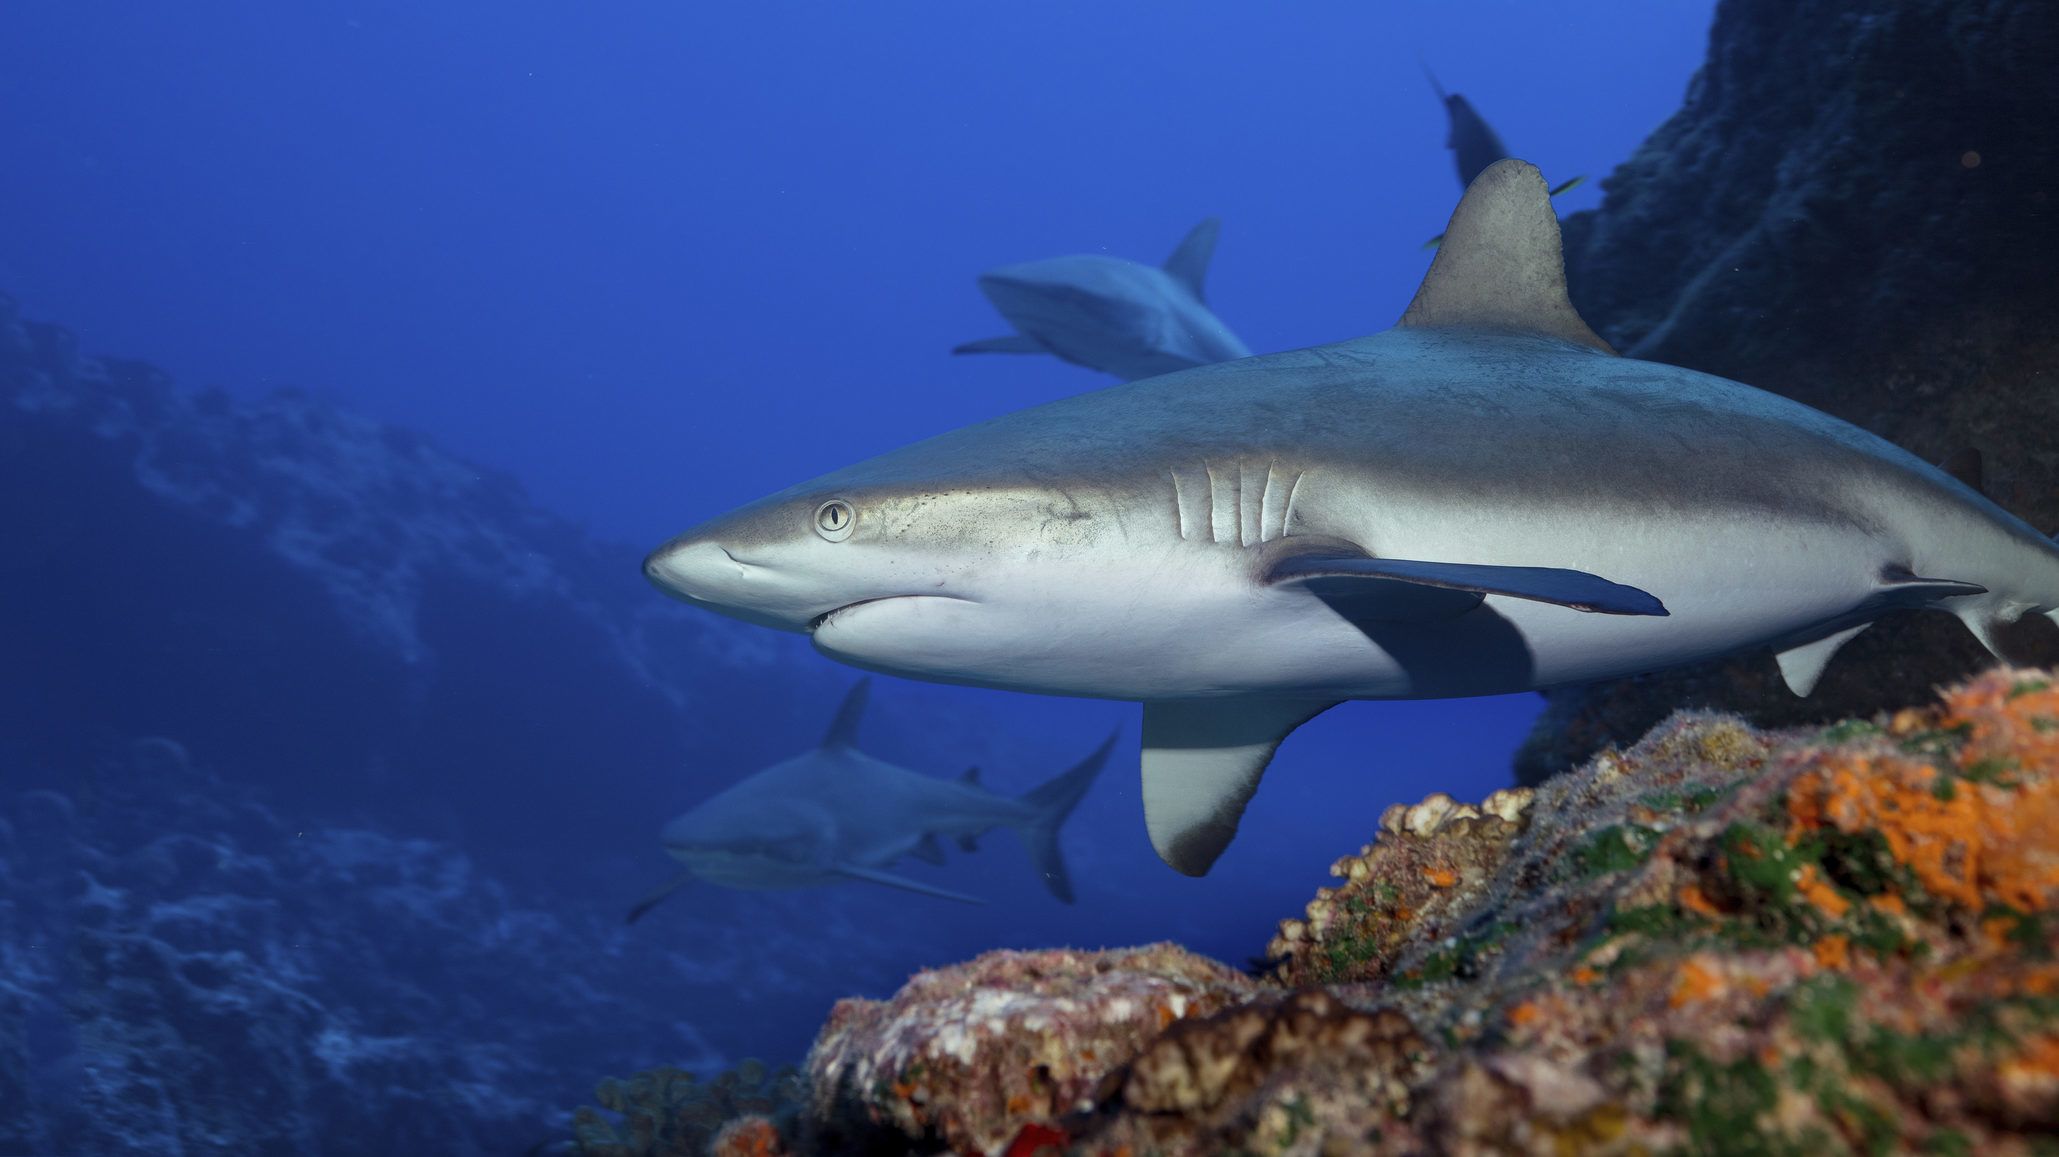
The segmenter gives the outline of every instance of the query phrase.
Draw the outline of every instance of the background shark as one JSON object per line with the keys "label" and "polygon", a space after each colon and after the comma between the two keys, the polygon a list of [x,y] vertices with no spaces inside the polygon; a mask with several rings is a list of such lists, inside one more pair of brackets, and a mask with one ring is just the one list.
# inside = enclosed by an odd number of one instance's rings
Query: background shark
{"label": "background shark", "polygon": [[1220,221],[1212,217],[1195,226],[1161,267],[1099,254],[1073,255],[996,268],[978,278],[981,290],[1018,333],[969,343],[954,348],[953,353],[1050,353],[1072,363],[1131,380],[1248,356],[1250,351],[1206,306],[1203,285],[1219,232]]}
{"label": "background shark", "polygon": [[856,749],[856,732],[869,695],[869,678],[850,688],[821,744],[811,750],[758,772],[668,823],[661,836],[667,852],[687,866],[685,872],[644,898],[627,915],[631,923],[690,879],[753,890],[800,888],[857,879],[960,902],[980,903],[978,898],[936,888],[885,870],[906,855],[939,865],[945,860],[939,837],[954,839],[963,850],[972,851],[978,836],[996,827],[1010,827],[1020,836],[1049,892],[1067,904],[1075,898],[1058,840],[1059,829],[1089,789],[1113,746],[1113,735],[1080,763],[1016,800],[1000,796],[980,786],[976,768],[955,781],[926,777],[879,760]]}
{"label": "background shark", "polygon": [[1994,623],[2059,608],[2059,551],[2041,534],[1941,471],[1875,436],[1800,404],[1707,374],[1617,356],[1577,315],[1566,295],[1558,226],[1538,170],[1513,159],[1488,167],[1462,199],[1431,269],[1397,327],[1357,341],[1206,367],[1046,404],[924,441],[772,495],[678,537],[648,557],[646,575],[679,598],[754,622],[810,633],[817,650],[853,665],[942,682],[1144,701],[1142,794],[1153,845],[1171,866],[1201,875],[1225,848],[1278,743],[1296,727],[1343,699],[1472,696],[1601,680],[1770,645],[1793,689],[1806,694],[1835,649],[1895,608],[1947,608],[1988,643]]}
{"label": "background shark", "polygon": [[1491,165],[1510,156],[1509,151],[1495,131],[1462,94],[1446,92],[1426,64],[1423,70],[1432,88],[1447,111],[1449,128],[1446,146],[1453,151],[1461,187],[1468,186]]}

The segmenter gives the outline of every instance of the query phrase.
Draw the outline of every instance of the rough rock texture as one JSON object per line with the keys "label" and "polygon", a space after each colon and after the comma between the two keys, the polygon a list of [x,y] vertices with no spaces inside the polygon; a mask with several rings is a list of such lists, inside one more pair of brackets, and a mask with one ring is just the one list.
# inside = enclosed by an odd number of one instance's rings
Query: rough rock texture
{"label": "rough rock texture", "polygon": [[1734,1151],[1744,1138],[1764,1153],[2037,1153],[2059,1132],[2059,687],[2047,671],[1996,669],[1948,691],[1940,704],[1817,729],[1762,732],[1734,716],[1683,712],[1627,751],[1611,750],[1537,790],[1500,793],[1476,807],[1439,796],[1388,812],[1378,836],[1271,943],[1275,972],[1257,983],[1166,946],[1099,953],[1000,953],[917,977],[890,1002],[845,1002],[823,1032],[810,1063],[811,1111],[778,1140],[821,1153],[1283,1154]]}
{"label": "rough rock texture", "polygon": [[793,1131],[809,1090],[799,1071],[789,1066],[772,1069],[756,1061],[747,1061],[706,1081],[692,1073],[668,1067],[642,1072],[626,1080],[609,1079],[600,1083],[595,1094],[600,1107],[581,1107],[574,1116],[574,1148],[585,1157],[764,1157],[776,1157],[785,1151],[781,1130]]}
{"label": "rough rock texture", "polygon": [[[1725,0],[1718,9],[1707,59],[1679,111],[1607,180],[1603,207],[1565,222],[1569,281],[1576,306],[1596,329],[1624,352],[1720,374],[1790,396],[1874,431],[1937,463],[1971,448],[1983,457],[1989,496],[2042,529],[2059,528],[2059,280],[2059,232],[2050,225],[2059,167],[2049,128],[2059,120],[2059,7],[2034,0]],[[1809,701],[1788,695],[1767,654],[1557,693],[1517,765],[1528,783],[1577,763],[1607,743],[1629,743],[1678,706],[1737,710],[1761,725],[1784,726],[1927,702],[1935,685],[1978,669],[1987,656],[1956,621],[1939,613],[1893,616],[1846,648]],[[2011,637],[2011,658],[2040,664],[2059,660],[2059,631],[2040,618]]]}
{"label": "rough rock texture", "polygon": [[593,1058],[621,1055],[623,1026],[635,1026],[637,1055],[709,1063],[709,1049],[680,1018],[685,988],[658,984],[643,961],[608,949],[621,932],[612,912],[570,917],[524,906],[460,854],[424,840],[293,822],[190,760],[181,745],[161,738],[137,742],[98,761],[87,793],[28,790],[0,801],[0,1153],[362,1152],[367,1153],[520,1152],[562,1130],[562,1107],[585,1084]]}
{"label": "rough rock texture", "polygon": [[1084,1105],[1099,1081],[1161,1030],[1184,1017],[1203,1014],[1248,997],[1255,987],[1248,977],[1167,943],[1142,948],[1096,953],[1062,950],[988,953],[964,965],[917,974],[891,1001],[845,1000],[836,1006],[808,1061],[813,1093],[811,1139],[818,1148],[912,1145],[985,1153],[1006,1144],[1025,1123],[1056,1117]]}

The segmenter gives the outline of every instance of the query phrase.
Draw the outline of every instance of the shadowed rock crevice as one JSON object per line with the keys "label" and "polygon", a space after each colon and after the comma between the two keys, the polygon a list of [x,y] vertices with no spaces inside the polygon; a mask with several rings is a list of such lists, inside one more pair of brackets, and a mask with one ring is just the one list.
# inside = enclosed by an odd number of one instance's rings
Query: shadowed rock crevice
{"label": "shadowed rock crevice", "polygon": [[[2059,167],[2048,129],[2059,120],[2059,7],[2017,0],[1911,0],[1885,5],[1844,0],[1728,0],[1719,7],[1707,58],[1678,112],[1605,181],[1604,205],[1563,222],[1571,296],[1583,317],[1620,350],[1718,374],[1798,399],[1879,434],[1936,463],[1970,447],[1984,458],[1988,495],[2041,530],[2059,529],[2059,280],[2059,231],[2050,226]],[[1935,686],[1994,662],[1949,615],[1893,615],[1837,655],[1812,698],[1792,698],[1763,654],[1549,694],[1550,706],[1517,761],[1518,779],[1534,783],[1609,744],[1627,744],[1678,706],[1735,710],[1764,725],[1787,725],[1930,701]],[[2059,633],[2039,619],[2006,639],[2013,661],[2059,661]]]}

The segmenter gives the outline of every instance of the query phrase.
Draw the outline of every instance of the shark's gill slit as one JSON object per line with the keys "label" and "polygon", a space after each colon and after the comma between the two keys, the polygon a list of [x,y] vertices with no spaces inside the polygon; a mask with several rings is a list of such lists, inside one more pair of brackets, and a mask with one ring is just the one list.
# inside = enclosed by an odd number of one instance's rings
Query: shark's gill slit
{"label": "shark's gill slit", "polygon": [[1297,472],[1289,489],[1281,519],[1280,530],[1281,537],[1291,536],[1295,503],[1300,486],[1305,478],[1305,472]]}
{"label": "shark's gill slit", "polygon": [[1172,481],[1177,534],[1182,541],[1189,539],[1185,505],[1185,498],[1181,487],[1177,468],[1168,469],[1168,475]]}

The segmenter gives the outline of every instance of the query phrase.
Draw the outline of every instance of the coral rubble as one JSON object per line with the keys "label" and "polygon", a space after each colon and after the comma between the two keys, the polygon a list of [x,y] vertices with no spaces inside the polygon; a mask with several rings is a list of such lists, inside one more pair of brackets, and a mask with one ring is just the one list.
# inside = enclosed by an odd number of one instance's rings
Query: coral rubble
{"label": "coral rubble", "polygon": [[1324,1154],[1448,1152],[1731,1152],[1748,1140],[1757,1152],[2035,1153],[2059,1135],[2059,685],[2049,673],[1998,668],[1946,691],[1940,703],[1821,728],[1761,731],[1732,716],[1683,712],[1627,750],[1607,749],[1573,774],[1467,806],[1442,795],[1386,813],[1376,836],[1271,943],[1271,973],[1255,980],[1168,946],[1101,952],[1000,952],[918,976],[889,1002],[844,1001],[811,1055],[807,1112],[780,1131],[761,1119],[740,1127],[760,1145],[823,1153]]}

